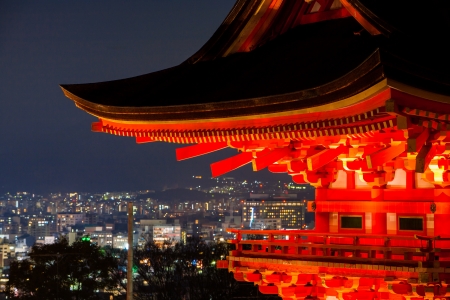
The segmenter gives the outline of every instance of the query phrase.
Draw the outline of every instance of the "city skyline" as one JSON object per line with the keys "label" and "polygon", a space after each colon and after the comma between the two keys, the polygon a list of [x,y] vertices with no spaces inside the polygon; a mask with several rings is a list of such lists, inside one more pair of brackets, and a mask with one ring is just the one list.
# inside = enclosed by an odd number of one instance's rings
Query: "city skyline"
{"label": "city skyline", "polygon": [[[233,150],[226,149],[203,157],[176,163],[175,150],[179,145],[160,143],[137,145],[133,139],[123,139],[108,135],[90,132],[89,124],[97,119],[85,114],[75,108],[72,102],[63,96],[58,84],[103,81],[139,75],[167,68],[182,62],[201,47],[214,32],[234,4],[234,0],[228,0],[215,3],[204,1],[191,3],[144,1],[127,4],[116,1],[101,1],[96,3],[47,1],[43,4],[30,1],[16,2],[1,2],[0,7],[0,63],[2,67],[0,95],[2,116],[0,135],[3,139],[0,155],[3,169],[0,176],[0,192],[26,190],[31,192],[85,190],[124,190],[157,189],[167,185],[183,184],[189,176],[198,174],[210,177],[209,164],[228,156]],[[277,178],[267,172],[252,173],[251,167],[247,166],[230,174],[258,178]]]}

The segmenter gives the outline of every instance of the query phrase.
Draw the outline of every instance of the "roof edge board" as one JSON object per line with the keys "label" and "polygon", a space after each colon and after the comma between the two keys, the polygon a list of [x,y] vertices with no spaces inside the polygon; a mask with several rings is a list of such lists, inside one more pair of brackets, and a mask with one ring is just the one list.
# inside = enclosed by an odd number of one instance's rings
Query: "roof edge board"
{"label": "roof edge board", "polygon": [[238,100],[233,100],[216,103],[214,102],[198,104],[179,105],[167,106],[127,107],[117,107],[94,103],[84,99],[72,93],[63,86],[60,86],[65,96],[84,107],[88,107],[94,111],[103,111],[111,113],[124,114],[156,114],[176,112],[197,112],[215,110],[225,110],[231,108],[260,107],[269,105],[286,104],[321,95],[326,95],[345,88],[358,80],[360,77],[368,74],[377,68],[380,64],[380,55],[379,50],[376,50],[356,68],[336,79],[323,85],[314,87],[307,89],[284,94]]}
{"label": "roof edge board", "polygon": [[[335,102],[329,103],[314,107],[309,107],[300,109],[292,110],[288,112],[269,113],[263,114],[256,114],[252,115],[250,120],[248,115],[222,118],[209,118],[197,119],[175,120],[141,121],[123,120],[96,115],[96,113],[87,108],[77,104],[77,107],[99,118],[113,123],[128,124],[157,124],[161,125],[168,124],[185,124],[190,123],[194,124],[209,123],[215,123],[239,121],[246,121],[258,120],[266,118],[283,118],[306,114],[321,115],[321,114],[340,109],[345,109],[362,102],[389,88],[385,79],[373,85],[369,88],[357,94]],[[373,105],[370,109],[373,109],[379,106],[379,103]],[[353,115],[356,112],[352,111]]]}
{"label": "roof edge board", "polygon": [[450,96],[445,95],[432,92],[414,87],[410,85],[404,83],[388,78],[387,79],[387,85],[392,88],[411,95],[419,97],[425,99],[438,102],[445,104],[450,104]]}

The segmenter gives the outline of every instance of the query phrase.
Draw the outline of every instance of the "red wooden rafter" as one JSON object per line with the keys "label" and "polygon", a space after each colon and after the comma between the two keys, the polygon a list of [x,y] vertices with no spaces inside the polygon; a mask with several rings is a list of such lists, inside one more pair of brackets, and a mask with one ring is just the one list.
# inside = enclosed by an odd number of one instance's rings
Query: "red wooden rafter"
{"label": "red wooden rafter", "polygon": [[228,147],[228,144],[225,142],[222,142],[218,143],[213,143],[207,144],[209,143],[198,144],[186,147],[176,149],[176,157],[178,161],[179,161],[199,156],[206,154],[223,149]]}

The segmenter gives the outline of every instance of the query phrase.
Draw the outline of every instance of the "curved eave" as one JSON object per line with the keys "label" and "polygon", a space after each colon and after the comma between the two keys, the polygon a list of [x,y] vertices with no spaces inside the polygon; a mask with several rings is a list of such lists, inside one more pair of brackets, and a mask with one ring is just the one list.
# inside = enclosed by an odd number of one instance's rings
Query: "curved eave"
{"label": "curved eave", "polygon": [[[315,134],[334,135],[350,130],[361,133],[382,128],[392,127],[395,122],[395,114],[413,115],[417,113],[432,116],[437,120],[450,115],[450,96],[432,93],[388,79],[384,79],[356,95],[335,102],[297,110],[293,109],[280,113],[256,114],[245,117],[225,117],[212,119],[165,121],[128,121],[99,117],[100,123],[93,123],[93,130],[103,132],[126,136],[142,137],[159,136],[163,140],[175,142],[179,140],[187,142],[186,134],[195,136],[204,135],[208,132],[213,136],[225,138],[233,130],[237,135],[260,130],[276,132],[296,132],[300,133],[311,132]],[[395,107],[394,115],[386,113],[387,101],[394,103]]]}
{"label": "curved eave", "polygon": [[[340,100],[335,102],[302,109],[294,109],[280,113],[256,114],[244,117],[235,117],[209,118],[192,120],[164,121],[126,121],[99,117],[103,126],[116,129],[122,131],[144,132],[173,130],[178,131],[240,130],[243,129],[273,127],[291,124],[306,124],[315,122],[339,120],[355,116],[359,114],[373,111],[380,112],[379,108],[384,108],[385,102],[391,98],[391,91],[386,80],[383,80],[367,89],[351,97]],[[315,125],[309,125],[317,128],[323,126],[318,123]]]}
{"label": "curved eave", "polygon": [[337,109],[341,100],[347,99],[364,91],[385,78],[380,62],[379,52],[377,51],[355,69],[342,77],[321,86],[291,93],[242,100],[183,105],[148,107],[123,107],[102,105],[90,102],[75,95],[63,86],[61,88],[66,96],[75,102],[76,106],[95,116],[100,118],[119,121],[144,123],[161,122],[167,123],[174,122],[193,122],[205,120],[240,119],[257,118],[264,115],[274,115],[287,116],[298,110],[309,110],[314,111],[317,107],[326,106]]}

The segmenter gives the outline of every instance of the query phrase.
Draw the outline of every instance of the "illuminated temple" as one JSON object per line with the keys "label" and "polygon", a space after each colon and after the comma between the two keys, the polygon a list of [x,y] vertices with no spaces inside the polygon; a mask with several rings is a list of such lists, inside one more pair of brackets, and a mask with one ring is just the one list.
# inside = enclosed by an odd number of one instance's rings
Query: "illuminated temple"
{"label": "illuminated temple", "polygon": [[[450,1],[332,0],[238,0],[222,24],[201,49],[180,65],[157,72],[126,79],[97,83],[61,85],[63,92],[77,107],[99,118],[92,126],[93,131],[135,138],[138,143],[158,141],[187,144],[176,151],[177,160],[184,160],[229,147],[236,149],[236,155],[211,164],[212,176],[219,176],[250,163],[255,171],[267,168],[270,172],[290,174],[295,183],[309,183],[316,188],[316,200],[308,202],[308,209],[315,212],[316,229],[312,230],[253,231],[235,230],[236,238],[230,241],[236,248],[218,266],[233,272],[236,280],[254,282],[264,294],[277,294],[283,299],[438,299],[450,296],[450,199],[450,45]],[[265,239],[249,239],[256,234],[265,235]]]}

